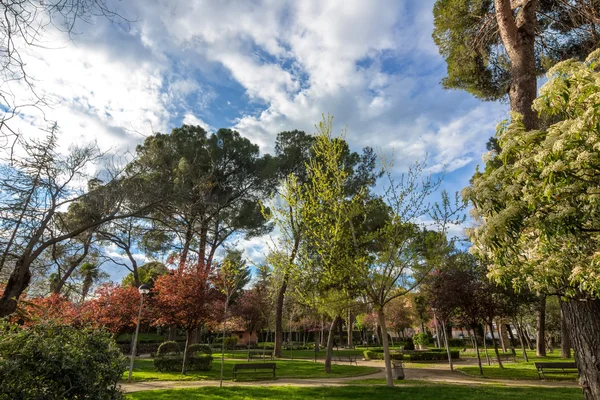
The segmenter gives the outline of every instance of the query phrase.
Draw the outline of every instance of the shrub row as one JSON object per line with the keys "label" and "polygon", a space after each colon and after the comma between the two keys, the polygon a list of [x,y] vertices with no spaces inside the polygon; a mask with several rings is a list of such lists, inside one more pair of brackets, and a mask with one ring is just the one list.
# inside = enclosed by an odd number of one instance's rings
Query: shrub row
{"label": "shrub row", "polygon": [[[158,356],[154,358],[154,369],[160,372],[173,371],[182,371],[183,355],[168,355],[166,356]],[[192,371],[206,371],[211,370],[212,366],[213,357],[209,355],[189,355],[187,362],[187,370]]]}
{"label": "shrub row", "polygon": [[[409,361],[420,361],[441,360],[448,360],[447,352],[435,351],[423,351],[421,352],[416,352],[404,355],[404,360]],[[452,359],[459,359],[460,351],[452,351],[450,352]]]}
{"label": "shrub row", "polygon": [[[384,359],[384,355],[383,350],[379,351],[376,351],[368,350],[363,352],[365,359],[372,360],[382,360]],[[390,355],[391,360],[403,360],[404,358],[404,354],[397,352],[391,352]]]}
{"label": "shrub row", "polygon": [[[407,353],[393,351],[389,354],[392,360],[418,361],[435,360],[447,360],[447,353],[445,349],[433,349],[433,351],[418,351]],[[372,360],[384,360],[384,354],[382,349],[374,349],[372,350],[367,350],[363,352],[365,359]],[[460,354],[459,350],[450,352],[452,359],[458,359]]]}

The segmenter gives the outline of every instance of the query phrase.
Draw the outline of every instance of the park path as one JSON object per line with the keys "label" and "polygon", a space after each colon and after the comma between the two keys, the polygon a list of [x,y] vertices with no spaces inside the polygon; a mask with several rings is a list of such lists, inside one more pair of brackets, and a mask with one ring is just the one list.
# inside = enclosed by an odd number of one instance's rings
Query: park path
{"label": "park path", "polygon": [[[510,380],[479,378],[470,376],[457,371],[450,371],[446,365],[432,364],[432,368],[404,368],[406,380],[440,383],[472,385],[484,385],[488,384],[527,387],[578,387],[577,382],[544,381],[536,380]],[[384,379],[386,375],[381,361],[359,361],[358,365],[368,366],[377,368],[377,372],[365,375],[341,378],[289,379],[291,378],[280,378],[276,380],[254,381],[224,381],[222,386],[306,386],[310,387],[331,386],[339,386],[352,384],[352,381],[368,379]],[[121,384],[122,390],[127,393],[150,390],[192,388],[218,386],[220,382],[213,380],[204,381],[146,381]],[[413,385],[418,385],[418,382],[402,383],[402,386]]]}

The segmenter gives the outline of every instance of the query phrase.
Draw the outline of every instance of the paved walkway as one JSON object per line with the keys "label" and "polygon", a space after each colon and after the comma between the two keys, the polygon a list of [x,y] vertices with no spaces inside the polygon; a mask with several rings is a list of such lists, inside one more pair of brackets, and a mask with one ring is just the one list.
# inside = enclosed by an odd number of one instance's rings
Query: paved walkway
{"label": "paved walkway", "polygon": [[[441,364],[432,364],[430,368],[415,368],[405,367],[405,380],[453,384],[478,385],[495,384],[493,385],[540,387],[578,387],[577,382],[572,382],[529,380],[510,380],[479,378],[470,376],[457,371],[450,371],[447,365]],[[328,378],[300,379],[280,378],[276,380],[254,381],[224,381],[222,386],[308,386],[312,387],[327,386],[339,386],[352,384],[352,381],[368,379],[385,379],[385,373],[382,361],[359,361],[357,365],[376,367],[378,371],[371,374],[344,378]],[[213,386],[218,386],[220,381],[210,380],[204,381],[148,381],[128,383],[122,383],[121,387],[125,393],[149,390],[191,388]],[[416,383],[404,383],[403,386],[420,384]]]}

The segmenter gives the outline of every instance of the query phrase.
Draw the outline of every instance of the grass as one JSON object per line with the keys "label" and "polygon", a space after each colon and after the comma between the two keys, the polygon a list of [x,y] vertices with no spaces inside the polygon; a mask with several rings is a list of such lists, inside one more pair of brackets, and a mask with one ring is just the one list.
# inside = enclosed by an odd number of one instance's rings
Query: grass
{"label": "grass", "polygon": [[[313,363],[305,361],[283,361],[279,360],[274,362],[277,364],[276,373],[277,378],[293,378],[297,379],[316,378],[334,378],[364,375],[376,372],[376,368],[361,366],[337,365],[332,365],[332,372],[327,375],[324,371],[324,365],[321,363]],[[166,380],[170,381],[195,380],[218,380],[220,375],[220,360],[213,361],[212,370],[208,371],[192,371],[183,376],[178,372],[159,372],[154,370],[152,359],[137,359],[134,365],[134,369],[132,379],[137,381],[146,380]],[[225,360],[224,367],[224,380],[232,380],[232,369],[234,364],[239,363],[239,361],[229,360]],[[271,377],[271,371],[265,369],[264,374],[244,374],[244,380],[251,379],[266,379]],[[123,374],[123,379],[127,379],[127,372]]]}
{"label": "grass", "polygon": [[509,400],[526,398],[532,400],[538,399],[551,400],[577,400],[584,399],[579,389],[551,388],[504,387],[492,386],[471,387],[459,385],[420,385],[418,386],[401,386],[392,388],[377,386],[312,387],[275,386],[269,387],[260,386],[244,387],[227,387],[223,388],[211,387],[192,389],[156,390],[132,393],[126,397],[130,400],[181,400],[185,399],[200,400],[211,399],[215,400],[222,399],[242,400],[251,399],[284,399],[288,400],[311,399],[351,399],[356,400],[387,399],[400,399],[423,400],[427,399],[446,400],[481,400],[485,399],[504,400]]}
{"label": "grass", "polygon": [[[519,363],[504,363],[504,368],[500,369],[497,365],[490,366],[486,365],[483,366],[484,378],[522,380],[538,380],[539,378],[535,366],[531,363],[517,362]],[[557,373],[545,373],[546,380],[575,381],[577,378],[577,374],[573,373],[569,374]],[[478,377],[481,377],[478,366],[458,366],[457,369],[470,375]]]}

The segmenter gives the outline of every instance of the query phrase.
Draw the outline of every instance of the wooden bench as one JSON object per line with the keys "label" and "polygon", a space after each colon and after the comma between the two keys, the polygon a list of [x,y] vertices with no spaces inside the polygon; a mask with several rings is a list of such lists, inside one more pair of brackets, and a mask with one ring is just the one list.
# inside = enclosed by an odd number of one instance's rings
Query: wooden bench
{"label": "wooden bench", "polygon": [[578,371],[575,362],[535,362],[534,364],[537,370],[538,375],[540,379],[545,379],[544,372],[551,372],[558,373],[556,372],[569,373],[578,373]]}
{"label": "wooden bench", "polygon": [[263,372],[261,370],[272,370],[273,378],[274,380],[276,377],[276,363],[256,363],[254,364],[234,364],[233,369],[233,380],[237,379],[237,375],[239,371],[245,371],[257,373]]}
{"label": "wooden bench", "polygon": [[266,351],[260,350],[248,350],[248,361],[250,361],[253,359],[261,359],[265,360],[268,359],[273,360],[273,354],[272,350],[264,350]]}
{"label": "wooden bench", "polygon": [[337,355],[336,355],[335,357],[336,357],[335,361],[344,362],[349,362],[351,366],[353,362],[355,364],[357,365],[357,360],[358,356]]}

